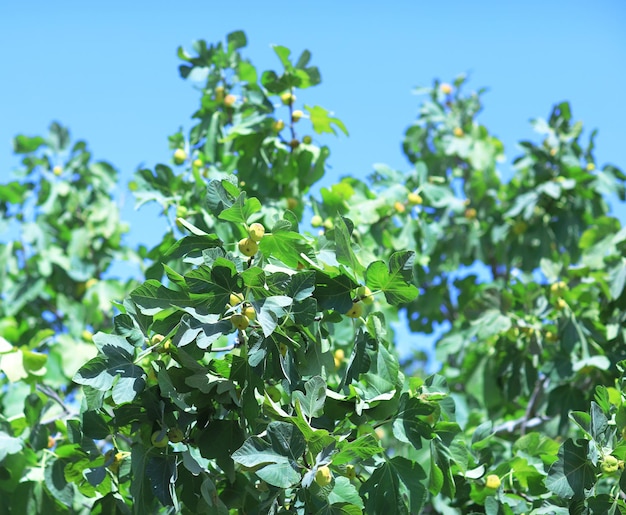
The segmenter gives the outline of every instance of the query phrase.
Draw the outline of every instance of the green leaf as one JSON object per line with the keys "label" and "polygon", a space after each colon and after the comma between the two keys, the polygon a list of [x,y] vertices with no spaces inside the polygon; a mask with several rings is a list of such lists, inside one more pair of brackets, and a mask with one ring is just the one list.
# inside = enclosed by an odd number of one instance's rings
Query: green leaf
{"label": "green leaf", "polygon": [[361,497],[365,496],[365,513],[392,513],[400,515],[416,514],[420,512],[426,501],[426,488],[424,484],[426,478],[426,474],[419,464],[402,457],[395,457],[378,467],[361,487],[360,491]]}
{"label": "green leaf", "polygon": [[112,433],[101,414],[93,410],[88,410],[82,413],[82,425],[85,436],[95,439],[105,439]]}
{"label": "green leaf", "polygon": [[270,336],[278,325],[279,320],[286,314],[285,308],[292,304],[292,298],[285,296],[279,295],[277,296],[272,296],[258,301],[254,301],[253,305],[257,313],[257,320],[261,327],[266,338]]}
{"label": "green leaf", "polygon": [[126,515],[130,514],[130,509],[124,502],[122,498],[118,497],[114,493],[110,492],[103,497],[95,501],[90,511],[90,515],[104,515],[115,514]]}
{"label": "green leaf", "polygon": [[208,208],[215,216],[219,216],[221,212],[233,205],[240,193],[236,185],[238,181],[236,177],[232,176],[225,180],[214,180],[208,183],[206,196]]}
{"label": "green leaf", "polygon": [[6,374],[7,379],[11,382],[16,382],[29,379],[32,376],[41,376],[45,374],[46,370],[45,366],[47,362],[48,356],[44,354],[37,353],[24,349],[16,349],[0,355],[0,370]]}
{"label": "green leaf", "polygon": [[123,359],[130,359],[134,353],[134,347],[122,336],[99,332],[94,335],[92,339],[99,351],[106,356],[115,357],[120,357]]}
{"label": "green leaf", "polygon": [[395,252],[390,259],[389,267],[387,267],[383,261],[375,261],[368,266],[366,273],[366,284],[373,291],[380,291],[384,292],[386,300],[393,305],[411,302],[418,296],[418,290],[414,285],[409,283],[412,279],[412,270],[415,254],[411,251]]}
{"label": "green leaf", "polygon": [[6,202],[10,204],[21,204],[25,199],[26,193],[31,189],[28,185],[20,183],[16,181],[11,182],[6,184],[0,185],[0,201]]}
{"label": "green leaf", "polygon": [[579,499],[584,498],[584,492],[592,487],[595,482],[595,474],[594,469],[587,457],[589,450],[589,441],[582,439],[575,441],[569,437],[561,447],[558,454],[558,461],[553,464],[549,470],[546,482],[546,487],[555,494],[562,498],[569,499]]}
{"label": "green leaf", "polygon": [[311,123],[312,123],[314,131],[319,134],[328,133],[337,134],[334,126],[338,128],[347,136],[349,135],[345,126],[341,120],[332,116],[330,112],[323,108],[318,106],[311,106],[305,105],[305,109],[309,114]]}
{"label": "green leaf", "polygon": [[315,515],[362,515],[363,513],[362,509],[357,506],[353,504],[343,503],[335,503],[331,505],[326,505],[322,507],[313,514]]}
{"label": "green leaf", "polygon": [[603,445],[607,444],[607,433],[609,430],[609,420],[599,405],[595,402],[591,400],[591,406],[590,410],[591,418],[591,435],[598,445]]}
{"label": "green leaf", "polygon": [[319,417],[323,413],[326,396],[326,383],[323,378],[319,376],[315,376],[306,382],[304,386],[305,388],[306,394],[297,390],[292,392],[292,403],[299,402],[305,415],[310,419],[314,417]]}
{"label": "green leaf", "polygon": [[289,49],[283,46],[279,45],[272,45],[273,50],[279,58],[281,62],[286,69],[291,69],[292,67],[289,57],[291,53]]}
{"label": "green leaf", "polygon": [[[345,477],[340,476],[335,478],[333,489],[328,497],[328,502],[333,506],[340,503],[347,503],[356,506],[362,510],[364,507],[363,501],[360,496],[355,486],[351,483],[349,479]],[[361,514],[361,511],[357,512]]]}
{"label": "green leaf", "polygon": [[65,461],[54,457],[51,457],[46,461],[44,474],[46,487],[54,497],[64,505],[70,507],[76,494],[76,492],[73,484],[67,482],[64,473]]}
{"label": "green leaf", "polygon": [[621,258],[617,266],[613,267],[610,271],[609,276],[609,287],[612,299],[614,300],[620,297],[626,283],[626,258]]}
{"label": "green leaf", "polygon": [[246,223],[253,214],[261,210],[261,204],[259,200],[254,197],[247,199],[245,193],[241,193],[233,205],[223,211],[219,215],[220,219],[237,223]]}
{"label": "green leaf", "polygon": [[341,313],[346,313],[353,305],[351,293],[358,286],[352,279],[345,275],[337,275],[333,276],[317,270],[316,275],[316,283],[314,295],[318,303],[319,308],[323,310],[330,309],[334,309]]}
{"label": "green leaf", "polygon": [[190,235],[177,240],[175,244],[171,246],[165,254],[164,257],[174,258],[189,257],[196,257],[201,256],[204,251],[210,248],[219,247],[221,246],[221,242],[217,236],[213,235]]}
{"label": "green leaf", "polygon": [[[191,302],[202,305],[207,314],[214,314],[223,313],[231,293],[241,291],[243,282],[232,262],[223,258],[218,258],[214,263],[213,268],[204,265],[189,272],[185,277],[186,282],[190,293]],[[191,308],[187,306],[186,311],[193,314]],[[213,319],[204,321],[214,323]],[[185,303],[188,305],[192,303]]]}
{"label": "green leaf", "polygon": [[379,346],[368,372],[362,376],[365,393],[365,400],[371,401],[380,399],[389,400],[395,394],[399,376],[399,364],[397,358],[392,354],[381,344]]}
{"label": "green leaf", "polygon": [[0,430],[0,462],[2,462],[7,455],[19,453],[22,449],[23,445],[23,441],[19,438],[15,438],[4,432]]}
{"label": "green leaf", "polygon": [[271,422],[267,428],[267,434],[273,450],[282,455],[287,457],[294,462],[298,460],[306,450],[306,443],[302,434],[295,425],[284,422]]}
{"label": "green leaf", "polygon": [[499,309],[488,309],[481,314],[480,318],[472,321],[472,325],[477,328],[477,335],[481,340],[485,340],[495,335],[501,334],[507,331],[512,326],[511,319],[501,313]]}
{"label": "green leaf", "polygon": [[286,295],[293,298],[294,302],[303,301],[312,295],[315,288],[315,271],[303,271],[305,272],[300,272],[292,276],[287,288]]}
{"label": "green leaf", "polygon": [[29,153],[33,152],[46,143],[42,137],[37,136],[35,137],[30,137],[22,135],[19,135],[14,138],[13,143],[13,151],[18,154],[22,154]]}
{"label": "green leaf", "polygon": [[303,436],[295,426],[281,422],[272,422],[268,427],[268,440],[255,436],[248,438],[244,443],[232,456],[234,461],[247,467],[254,468],[260,467],[255,471],[259,477],[268,483],[279,488],[288,488],[301,481],[301,477],[295,460],[300,457],[306,446]]}
{"label": "green leaf", "polygon": [[431,442],[430,448],[431,452],[430,471],[430,479],[429,490],[434,495],[440,492],[449,498],[454,498],[456,493],[456,487],[452,473],[452,456],[449,448],[440,438],[434,438]]}
{"label": "green leaf", "polygon": [[113,389],[113,400],[117,403],[130,402],[144,389],[146,376],[142,368],[133,363],[133,355],[128,353],[125,348],[105,345],[101,348],[105,355],[94,358],[80,368],[72,380],[76,383],[89,386],[100,391],[107,391]]}
{"label": "green leaf", "polygon": [[357,274],[361,274],[365,267],[359,261],[355,252],[352,247],[351,236],[353,228],[353,224],[349,219],[342,217],[338,217],[335,222],[334,231],[335,242],[337,246],[337,259],[339,262],[348,266]]}
{"label": "green leaf", "polygon": [[372,457],[383,452],[379,439],[374,434],[368,433],[352,441],[345,440],[338,443],[338,453],[333,456],[333,464],[338,465],[349,463],[354,460],[363,461],[367,460]]}
{"label": "green leaf", "polygon": [[187,293],[182,291],[175,291],[167,288],[154,279],[150,279],[131,292],[130,297],[145,315],[154,315],[173,306],[181,307],[194,305]]}
{"label": "green leaf", "polygon": [[422,438],[430,439],[434,436],[434,432],[428,423],[419,418],[421,416],[427,416],[434,412],[434,406],[421,402],[417,397],[410,398],[407,393],[403,393],[401,397],[397,413],[394,419],[392,427],[394,436],[400,441],[411,444],[418,449],[422,447]]}
{"label": "green leaf", "polygon": [[227,35],[227,42],[230,50],[236,50],[247,46],[247,39],[246,35],[244,31],[233,31]]}
{"label": "green leaf", "polygon": [[286,230],[278,231],[273,230],[271,234],[266,234],[261,240],[259,244],[260,250],[266,258],[273,257],[279,260],[291,268],[297,268],[298,264],[302,259],[301,254],[309,255],[311,252],[310,246],[306,243],[303,237],[298,233]]}
{"label": "green leaf", "polygon": [[269,484],[281,488],[289,488],[300,482],[300,474],[295,469],[294,465],[284,459],[271,464],[267,465],[256,472],[257,476]]}
{"label": "green leaf", "polygon": [[145,469],[145,475],[149,478],[152,494],[165,506],[173,506],[174,483],[173,480],[176,473],[176,458],[173,454],[169,456],[159,456],[149,458]]}
{"label": "green leaf", "polygon": [[131,449],[131,467],[133,480],[130,484],[130,491],[133,501],[133,513],[138,515],[154,511],[150,509],[154,504],[155,497],[151,494],[151,487],[149,483],[149,479],[146,474],[147,465],[150,458],[146,451],[146,447],[139,445],[134,445]]}

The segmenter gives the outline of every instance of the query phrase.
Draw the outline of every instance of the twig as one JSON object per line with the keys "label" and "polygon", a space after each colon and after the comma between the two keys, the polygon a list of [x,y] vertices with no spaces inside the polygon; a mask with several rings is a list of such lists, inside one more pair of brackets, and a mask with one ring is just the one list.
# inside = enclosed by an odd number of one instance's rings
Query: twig
{"label": "twig", "polygon": [[528,403],[525,413],[523,422],[520,429],[520,432],[522,436],[525,434],[526,425],[530,418],[533,413],[534,413],[539,396],[545,389],[545,385],[549,380],[548,376],[541,376],[536,380],[535,386]]}
{"label": "twig", "polygon": [[51,388],[45,385],[41,384],[37,384],[36,389],[60,405],[66,415],[71,413],[71,410],[65,405],[63,401],[55,391]]}

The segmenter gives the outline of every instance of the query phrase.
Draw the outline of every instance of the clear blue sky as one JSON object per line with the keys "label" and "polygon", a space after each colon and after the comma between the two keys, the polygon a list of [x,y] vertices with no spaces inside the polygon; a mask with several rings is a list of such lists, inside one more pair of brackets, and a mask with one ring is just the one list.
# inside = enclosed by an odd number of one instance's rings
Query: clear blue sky
{"label": "clear blue sky", "polygon": [[[178,76],[176,50],[180,44],[188,48],[194,39],[219,40],[232,30],[243,29],[249,37],[248,55],[259,68],[278,67],[270,43],[287,45],[295,53],[308,48],[322,73],[322,85],[307,91],[305,102],[332,109],[347,125],[351,137],[330,138],[332,171],[329,180],[347,174],[363,177],[370,173],[372,163],[383,162],[400,169],[408,167],[399,149],[403,131],[415,117],[420,99],[410,93],[415,86],[429,85],[436,76],[448,82],[461,72],[470,72],[472,88],[489,87],[480,121],[505,143],[508,160],[516,156],[515,142],[534,137],[527,120],[547,116],[553,103],[571,100],[575,117],[584,121],[587,135],[592,128],[600,128],[596,152],[599,163],[611,162],[626,170],[624,148],[626,109],[623,93],[626,76],[626,4],[625,0],[481,1],[328,1],[305,2],[211,1],[164,2],[156,0],[62,1],[0,2],[0,181],[8,180],[8,170],[15,164],[10,141],[16,133],[44,134],[53,119],[69,127],[74,138],[86,139],[96,158],[105,159],[118,168],[126,182],[140,163],[149,166],[171,159],[166,138],[181,126],[189,127],[189,117],[197,107],[198,93]],[[124,211],[133,226],[130,242],[155,243],[163,231],[154,222],[154,211],[133,212],[130,198]]]}

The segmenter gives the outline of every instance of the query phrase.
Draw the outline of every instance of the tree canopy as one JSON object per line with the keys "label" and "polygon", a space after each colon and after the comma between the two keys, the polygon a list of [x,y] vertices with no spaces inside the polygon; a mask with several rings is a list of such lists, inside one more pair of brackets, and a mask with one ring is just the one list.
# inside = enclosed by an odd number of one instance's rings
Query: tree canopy
{"label": "tree canopy", "polygon": [[[593,132],[586,139],[567,102],[556,104],[546,119],[533,120],[537,141],[522,141],[511,179],[500,177],[504,145],[477,120],[484,91],[466,92],[465,76],[425,88],[419,114],[403,135],[402,148],[408,162],[405,172],[377,163],[368,178],[345,176],[329,187],[315,187],[326,172],[331,151],[322,135],[349,132],[339,117],[322,107],[306,103],[307,89],[322,82],[308,50],[296,58],[286,47],[274,46],[278,69],[260,71],[245,57],[246,35],[238,30],[216,45],[197,40],[191,50],[179,49],[180,75],[202,84],[191,130],[170,135],[171,162],[137,171],[128,186],[139,207],[152,203],[162,208],[163,239],[153,248],[128,246],[123,234],[141,229],[122,222],[115,191],[121,187],[115,166],[92,158],[86,142],[72,140],[68,129],[54,122],[46,137],[17,135],[13,143],[22,163],[11,180],[0,185],[0,289],[0,469],[1,513],[375,514],[379,513],[504,514],[626,513],[626,397],[623,323],[626,316],[626,230],[609,211],[608,198],[626,199],[625,176],[617,167],[596,161]],[[428,374],[422,353],[399,355],[398,339],[436,332],[437,373]],[[110,273],[114,262],[138,263],[145,279],[117,279]]]}

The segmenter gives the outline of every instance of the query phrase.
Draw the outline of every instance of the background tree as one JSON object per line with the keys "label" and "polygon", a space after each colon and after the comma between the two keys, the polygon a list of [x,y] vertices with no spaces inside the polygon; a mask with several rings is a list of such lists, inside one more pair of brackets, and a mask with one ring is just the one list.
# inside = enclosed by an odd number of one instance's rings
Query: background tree
{"label": "background tree", "polygon": [[[406,132],[402,148],[413,167],[404,173],[379,164],[367,180],[349,176],[313,195],[311,188],[323,175],[330,150],[318,144],[316,135],[346,130],[342,122],[324,108],[303,103],[307,89],[322,80],[307,51],[295,59],[285,47],[274,46],[281,69],[260,72],[241,55],[246,35],[237,31],[218,44],[195,43],[192,54],[180,49],[181,75],[204,81],[192,130],[171,135],[172,163],[138,171],[130,187],[140,204],[158,202],[168,223],[162,241],[155,248],[131,250],[121,244],[122,228],[110,197],[116,173],[108,164],[92,164],[82,142],[66,157],[68,134],[55,124],[48,139],[17,136],[14,148],[24,154],[22,175],[0,188],[3,218],[20,239],[3,244],[2,368],[4,375],[0,488],[13,495],[1,509],[9,513],[71,512],[292,513],[612,513],[624,511],[622,474],[624,459],[623,333],[625,265],[621,225],[608,213],[607,195],[624,196],[624,175],[616,167],[595,164],[593,138],[581,143],[582,124],[573,122],[568,103],[556,105],[548,119],[533,122],[542,142],[524,142],[513,180],[502,181],[496,169],[504,145],[476,121],[482,92],[464,94],[464,77],[428,88],[417,119]],[[400,363],[392,324],[403,311],[412,331],[429,333],[442,324],[448,328],[437,344],[438,374],[427,376],[418,360]],[[102,279],[114,258],[140,261],[147,279],[141,285]],[[79,406],[69,379],[79,364],[59,357],[70,354],[83,364],[72,379],[83,388]],[[94,331],[95,357],[86,343],[78,343],[85,329]]]}

